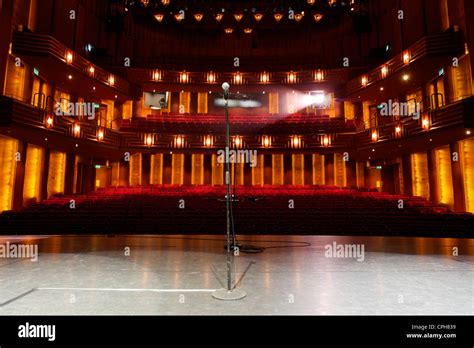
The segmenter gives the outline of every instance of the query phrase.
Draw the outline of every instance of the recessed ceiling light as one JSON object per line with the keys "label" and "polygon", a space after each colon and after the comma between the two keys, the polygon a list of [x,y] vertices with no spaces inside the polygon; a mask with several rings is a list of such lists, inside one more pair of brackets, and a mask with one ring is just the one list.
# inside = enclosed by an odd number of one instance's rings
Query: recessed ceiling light
{"label": "recessed ceiling light", "polygon": [[470,129],[469,131],[468,129],[466,132],[467,135],[470,135],[471,133]]}
{"label": "recessed ceiling light", "polygon": [[68,78],[69,79],[71,80],[73,78],[72,75],[69,75]]}

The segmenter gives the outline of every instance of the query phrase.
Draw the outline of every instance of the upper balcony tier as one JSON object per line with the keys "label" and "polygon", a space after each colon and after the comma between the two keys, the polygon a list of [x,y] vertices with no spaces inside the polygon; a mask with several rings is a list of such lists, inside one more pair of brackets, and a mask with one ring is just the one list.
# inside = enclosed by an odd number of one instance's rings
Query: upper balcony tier
{"label": "upper balcony tier", "polygon": [[[355,125],[353,120],[346,120],[340,117],[331,118],[327,115],[318,115],[294,114],[289,116],[275,115],[235,115],[231,114],[229,117],[230,124],[233,134],[266,134],[271,135],[298,134],[302,135],[307,134],[334,133],[355,132]],[[123,120],[121,124],[121,129],[125,131],[152,131],[158,133],[185,134],[218,134],[223,132],[225,125],[225,119],[224,115],[162,115],[160,116],[149,116],[146,118],[135,118],[131,120]]]}

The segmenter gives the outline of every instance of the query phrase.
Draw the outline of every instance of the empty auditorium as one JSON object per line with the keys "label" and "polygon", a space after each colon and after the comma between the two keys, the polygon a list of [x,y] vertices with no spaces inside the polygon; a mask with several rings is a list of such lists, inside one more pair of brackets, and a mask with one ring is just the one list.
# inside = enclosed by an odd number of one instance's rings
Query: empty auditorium
{"label": "empty auditorium", "polygon": [[[465,0],[0,0],[0,316],[309,316],[474,316],[474,34],[474,2]],[[21,328],[16,334],[27,341],[37,330]],[[415,321],[406,333],[421,331]]]}

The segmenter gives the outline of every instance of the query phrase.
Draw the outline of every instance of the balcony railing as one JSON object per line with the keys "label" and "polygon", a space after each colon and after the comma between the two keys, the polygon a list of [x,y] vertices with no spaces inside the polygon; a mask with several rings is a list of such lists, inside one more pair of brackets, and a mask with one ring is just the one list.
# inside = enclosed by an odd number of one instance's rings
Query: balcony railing
{"label": "balcony railing", "polygon": [[[354,78],[347,83],[345,91],[347,95],[351,95],[360,91],[404,69],[409,65],[428,57],[446,56],[451,58],[463,54],[465,50],[464,38],[462,32],[454,32],[448,31],[443,33],[424,37],[407,49],[401,53],[377,68],[370,70],[367,74]],[[386,74],[381,73],[384,66],[386,69]],[[361,82],[364,77],[364,83]]]}
{"label": "balcony railing", "polygon": [[16,31],[13,35],[12,48],[13,53],[18,55],[48,57],[49,56],[60,61],[76,70],[77,72],[89,77],[94,80],[110,87],[123,94],[130,95],[130,83],[126,80],[100,67],[95,65],[73,51],[53,37],[46,35]]}

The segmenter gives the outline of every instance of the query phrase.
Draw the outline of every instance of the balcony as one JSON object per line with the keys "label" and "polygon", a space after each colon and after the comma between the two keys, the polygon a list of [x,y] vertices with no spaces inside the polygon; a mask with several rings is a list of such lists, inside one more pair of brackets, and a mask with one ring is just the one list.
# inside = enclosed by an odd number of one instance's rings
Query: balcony
{"label": "balcony", "polygon": [[[406,93],[415,86],[420,86],[433,77],[433,72],[437,72],[441,67],[452,63],[453,57],[459,57],[465,53],[465,46],[463,32],[446,31],[442,33],[422,38],[413,45],[381,66],[371,70],[364,75],[356,77],[348,82],[345,88],[345,95],[349,97],[357,97],[361,96],[363,100],[373,98],[374,94],[379,92],[379,87],[384,87],[384,95],[398,95],[401,93]],[[410,74],[410,80],[403,82],[401,78],[405,72]]]}
{"label": "balcony", "polygon": [[88,95],[92,89],[92,86],[97,86],[97,91],[103,99],[113,99],[116,94],[123,98],[128,99],[130,95],[136,94],[137,88],[131,85],[127,80],[115,75],[110,72],[95,65],[71,50],[53,37],[34,33],[17,31],[13,33],[12,46],[12,53],[20,57],[35,67],[49,80],[59,81],[66,80],[66,77],[69,73],[78,78],[74,80],[74,87],[77,88],[81,95]]}

